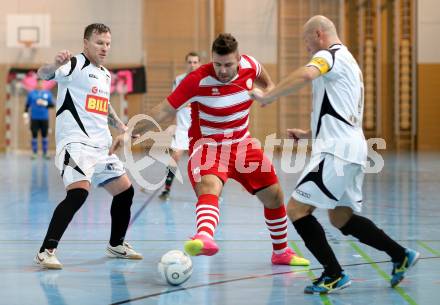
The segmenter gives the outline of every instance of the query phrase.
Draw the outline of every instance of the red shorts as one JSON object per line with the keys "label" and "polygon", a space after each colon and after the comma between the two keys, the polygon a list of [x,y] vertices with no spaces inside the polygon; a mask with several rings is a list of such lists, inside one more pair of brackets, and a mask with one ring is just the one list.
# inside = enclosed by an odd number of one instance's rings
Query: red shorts
{"label": "red shorts", "polygon": [[253,194],[271,185],[278,183],[278,179],[272,164],[270,160],[265,156],[262,149],[250,138],[248,138],[239,143],[228,145],[212,146],[214,145],[204,145],[194,149],[190,148],[190,159],[188,163],[188,175],[193,187],[199,182],[202,176],[211,174],[220,178],[224,185],[229,178],[234,179],[242,185],[249,193]]}

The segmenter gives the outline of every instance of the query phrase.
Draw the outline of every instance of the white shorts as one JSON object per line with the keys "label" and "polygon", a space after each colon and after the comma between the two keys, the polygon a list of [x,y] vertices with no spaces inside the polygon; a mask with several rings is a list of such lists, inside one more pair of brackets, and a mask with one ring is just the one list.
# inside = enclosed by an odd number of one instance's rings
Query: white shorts
{"label": "white shorts", "polygon": [[125,174],[125,170],[123,164],[115,154],[108,156],[108,149],[89,146],[81,143],[71,143],[66,145],[59,151],[58,151],[55,159],[55,163],[63,179],[64,184],[66,187],[73,183],[80,181],[88,181],[94,186],[102,186],[114,179],[119,177]]}
{"label": "white shorts", "polygon": [[188,130],[185,130],[177,127],[173,136],[171,144],[171,149],[176,150],[187,150],[189,149],[189,145]]}
{"label": "white shorts", "polygon": [[362,208],[362,187],[364,175],[363,167],[359,164],[351,163],[338,158],[330,154],[324,153],[320,154],[312,155],[309,163],[304,170],[292,195],[294,199],[302,203],[308,204],[318,208],[329,209],[333,209],[338,206],[346,206],[352,208],[355,212],[360,212]]}

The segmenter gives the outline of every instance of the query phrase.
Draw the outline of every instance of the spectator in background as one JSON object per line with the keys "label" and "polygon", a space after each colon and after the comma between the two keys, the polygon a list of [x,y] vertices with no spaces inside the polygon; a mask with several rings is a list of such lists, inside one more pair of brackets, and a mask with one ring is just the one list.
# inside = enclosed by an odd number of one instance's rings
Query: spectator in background
{"label": "spectator in background", "polygon": [[43,80],[39,79],[37,82],[37,87],[28,93],[25,109],[23,116],[27,124],[29,121],[29,108],[30,110],[30,127],[32,134],[32,138],[31,142],[32,148],[32,159],[36,159],[38,154],[38,134],[41,130],[42,148],[43,158],[50,159],[47,153],[48,147],[48,139],[47,137],[49,125],[49,108],[54,107],[52,94],[49,90],[45,90],[43,86]]}
{"label": "spectator in background", "polygon": [[[172,153],[171,156],[177,166],[178,163],[185,151],[188,151],[189,145],[188,130],[191,124],[191,110],[190,105],[186,106],[177,111],[176,116],[176,129],[171,144]],[[185,56],[186,66],[186,72],[177,76],[174,80],[172,90],[174,91],[183,79],[185,79],[188,74],[199,68],[201,64],[199,55],[195,52],[190,52]],[[160,195],[159,198],[163,200],[168,200],[173,180],[175,176],[176,167],[170,164],[167,168],[168,171],[164,189]]]}

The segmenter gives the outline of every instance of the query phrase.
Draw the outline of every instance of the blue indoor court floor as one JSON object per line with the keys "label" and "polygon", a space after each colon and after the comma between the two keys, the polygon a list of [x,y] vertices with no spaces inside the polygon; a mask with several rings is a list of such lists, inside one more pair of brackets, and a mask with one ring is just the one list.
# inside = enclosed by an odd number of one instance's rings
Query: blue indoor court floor
{"label": "blue indoor court floor", "polygon": [[[28,155],[6,154],[0,155],[0,236],[1,244],[0,275],[0,304],[16,305],[49,304],[53,305],[76,304],[159,304],[163,305],[200,304],[298,305],[302,304],[325,305],[388,305],[392,304],[431,305],[440,303],[440,154],[385,154],[385,167],[380,174],[367,174],[364,183],[364,215],[375,221],[377,225],[403,244],[421,252],[421,259],[397,289],[389,288],[390,261],[386,255],[345,236],[330,226],[324,210],[316,213],[326,229],[328,239],[353,282],[351,287],[329,296],[305,295],[303,290],[312,277],[321,275],[322,268],[310,254],[290,223],[289,228],[290,246],[313,262],[309,269],[285,266],[271,266],[271,243],[263,218],[263,210],[256,198],[249,195],[236,183],[231,181],[226,184],[220,208],[220,224],[216,234],[221,251],[214,257],[193,257],[194,275],[181,287],[172,287],[160,282],[156,269],[160,256],[169,250],[183,248],[183,243],[195,230],[195,196],[184,173],[184,183],[174,182],[170,201],[162,202],[157,197],[158,192],[143,193],[135,184],[136,192],[132,209],[132,223],[126,239],[145,257],[141,262],[105,258],[105,250],[110,231],[110,196],[103,189],[94,189],[87,202],[75,217],[60,243],[57,255],[65,268],[59,271],[42,270],[31,262],[44,236],[54,208],[65,196],[62,182],[52,161],[30,159]],[[284,174],[277,164],[278,172],[287,199],[294,186],[299,174]],[[146,175],[158,177],[163,176],[164,166],[147,170]]]}

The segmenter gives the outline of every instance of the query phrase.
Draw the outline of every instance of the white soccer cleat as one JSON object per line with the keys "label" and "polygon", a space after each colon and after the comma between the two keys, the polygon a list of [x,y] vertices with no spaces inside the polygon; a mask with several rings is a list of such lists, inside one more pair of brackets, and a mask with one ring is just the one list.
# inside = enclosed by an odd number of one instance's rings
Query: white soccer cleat
{"label": "white soccer cleat", "polygon": [[37,253],[37,254],[34,259],[34,262],[44,268],[51,269],[62,269],[63,267],[55,255],[56,249],[45,249],[45,251],[41,253]]}
{"label": "white soccer cleat", "polygon": [[129,243],[123,241],[123,245],[119,245],[115,247],[113,247],[110,245],[108,245],[106,250],[107,254],[107,256],[113,258],[117,258],[130,259],[139,260],[143,259],[143,258],[142,254],[137,252],[133,249]]}

